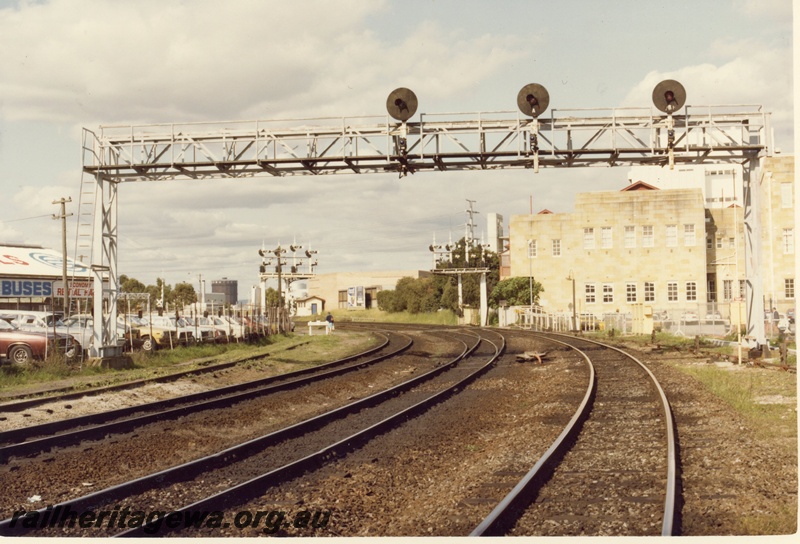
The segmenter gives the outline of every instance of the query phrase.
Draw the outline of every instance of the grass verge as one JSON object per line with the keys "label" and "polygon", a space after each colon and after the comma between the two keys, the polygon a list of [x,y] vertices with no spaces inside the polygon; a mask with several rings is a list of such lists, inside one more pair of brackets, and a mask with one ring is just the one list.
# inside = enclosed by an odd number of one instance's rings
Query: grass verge
{"label": "grass verge", "polygon": [[257,344],[218,344],[184,347],[171,350],[160,350],[152,354],[138,352],[131,355],[134,365],[132,369],[116,370],[97,366],[68,364],[58,359],[49,359],[28,367],[4,365],[0,368],[0,391],[8,393],[40,386],[54,387],[71,385],[77,388],[94,387],[164,375],[181,370],[187,370],[213,362],[226,362],[257,355],[267,356],[276,361],[311,365],[335,360],[367,349],[377,343],[375,337],[366,333],[345,333],[328,336],[276,335]]}
{"label": "grass verge", "polygon": [[[359,322],[406,323],[440,325],[457,325],[458,321],[457,316],[451,311],[442,311],[429,313],[387,312],[376,309],[370,309],[368,310],[335,310],[331,312],[336,322]],[[310,317],[305,320],[325,319],[324,315]]]}

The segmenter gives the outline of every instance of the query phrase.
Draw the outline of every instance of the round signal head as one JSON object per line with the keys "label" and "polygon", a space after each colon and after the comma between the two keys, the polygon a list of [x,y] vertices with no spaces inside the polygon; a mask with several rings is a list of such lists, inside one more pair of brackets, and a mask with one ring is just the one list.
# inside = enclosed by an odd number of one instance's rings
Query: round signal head
{"label": "round signal head", "polygon": [[396,89],[390,93],[387,99],[386,106],[389,115],[395,119],[401,121],[406,121],[412,117],[416,111],[418,106],[418,101],[414,92],[406,88],[402,87]]}
{"label": "round signal head", "polygon": [[518,107],[523,114],[533,117],[537,117],[543,113],[547,108],[549,104],[549,94],[546,88],[539,84],[533,83],[524,86],[519,92],[517,98],[517,103]]}
{"label": "round signal head", "polygon": [[653,104],[661,111],[667,113],[672,113],[683,107],[686,101],[686,92],[682,84],[674,80],[664,80],[655,86],[652,96]]}

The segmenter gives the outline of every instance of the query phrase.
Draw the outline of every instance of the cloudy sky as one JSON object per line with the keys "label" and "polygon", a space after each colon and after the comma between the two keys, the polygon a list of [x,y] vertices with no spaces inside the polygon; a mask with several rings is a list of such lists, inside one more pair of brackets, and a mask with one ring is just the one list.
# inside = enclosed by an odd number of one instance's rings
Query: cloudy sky
{"label": "cloudy sky", "polygon": [[[683,82],[690,105],[760,104],[771,112],[777,147],[793,153],[792,46],[792,0],[676,0],[470,1],[466,0],[206,1],[0,0],[0,243],[33,244],[59,249],[61,236],[54,200],[71,196],[67,211],[76,213],[81,179],[81,131],[103,125],[370,115],[385,115],[386,95],[397,86],[411,87],[419,98],[419,113],[515,110],[517,91],[534,81],[549,88],[551,109],[649,106],[653,85],[666,78]],[[270,177],[231,181],[125,183],[119,189],[119,272],[151,284],[163,273],[168,283],[227,277],[239,280],[240,294],[257,282],[258,249],[296,241],[319,250],[319,272],[429,269],[429,243],[463,236],[468,198],[475,201],[477,233],[485,232],[486,213],[497,212],[506,217],[534,210],[571,211],[575,192],[616,189],[627,185],[626,168],[587,168],[566,170],[424,173],[399,179],[396,174]],[[68,223],[70,249],[75,244],[74,216]]]}

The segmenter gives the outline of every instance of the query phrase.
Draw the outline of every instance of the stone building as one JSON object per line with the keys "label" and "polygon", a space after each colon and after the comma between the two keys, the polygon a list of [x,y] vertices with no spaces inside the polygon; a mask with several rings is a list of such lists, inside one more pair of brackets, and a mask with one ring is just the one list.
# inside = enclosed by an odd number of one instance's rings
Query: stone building
{"label": "stone building", "polygon": [[[663,189],[656,186],[657,180],[637,181],[620,190],[577,194],[574,213],[553,213],[545,209],[537,215],[512,215],[510,223],[510,276],[532,276],[545,287],[540,302],[550,312],[571,312],[574,278],[577,312],[597,315],[632,312],[634,304],[643,303],[652,307],[654,312],[675,319],[714,316],[730,317],[731,303],[744,298],[745,256],[741,194],[735,195],[731,188],[727,194],[719,178],[724,173],[711,170],[698,172],[699,183],[665,184]],[[794,305],[794,159],[791,155],[766,158],[757,180],[761,226],[762,254],[758,260],[766,308],[776,307],[782,314]],[[733,187],[732,170],[723,177]]]}

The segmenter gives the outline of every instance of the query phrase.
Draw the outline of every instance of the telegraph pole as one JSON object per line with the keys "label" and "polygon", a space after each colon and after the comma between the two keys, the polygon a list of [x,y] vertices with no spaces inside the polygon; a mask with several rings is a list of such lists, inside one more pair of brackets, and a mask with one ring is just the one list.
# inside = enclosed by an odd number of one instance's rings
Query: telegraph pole
{"label": "telegraph pole", "polygon": [[61,219],[62,223],[62,279],[64,286],[64,293],[63,306],[65,314],[69,312],[69,286],[67,282],[67,249],[66,226],[66,218],[73,215],[72,213],[68,214],[66,212],[66,203],[72,202],[71,196],[66,199],[62,197],[60,200],[53,201],[52,204],[60,204],[60,215],[53,214],[53,219]]}

